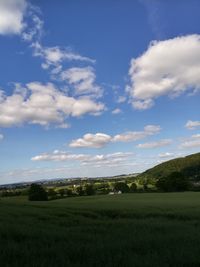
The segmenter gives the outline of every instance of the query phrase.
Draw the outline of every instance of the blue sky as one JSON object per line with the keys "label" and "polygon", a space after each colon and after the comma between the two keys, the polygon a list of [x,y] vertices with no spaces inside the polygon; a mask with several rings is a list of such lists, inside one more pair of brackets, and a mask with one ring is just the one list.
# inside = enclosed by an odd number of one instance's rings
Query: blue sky
{"label": "blue sky", "polygon": [[6,0],[0,0],[0,152],[0,184],[21,181],[29,181],[46,178],[88,176],[102,176],[143,171],[163,161],[197,152],[200,147],[200,111],[199,107],[200,97],[200,4],[198,0],[166,1],[162,0],[108,1],[84,1]]}

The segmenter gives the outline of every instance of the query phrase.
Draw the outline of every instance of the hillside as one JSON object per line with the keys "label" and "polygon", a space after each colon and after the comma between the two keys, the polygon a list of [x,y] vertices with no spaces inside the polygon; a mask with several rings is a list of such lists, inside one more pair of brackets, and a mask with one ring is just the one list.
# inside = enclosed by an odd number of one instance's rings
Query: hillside
{"label": "hillside", "polygon": [[196,153],[185,157],[173,159],[160,164],[150,169],[149,169],[138,176],[138,178],[153,179],[157,180],[158,179],[166,176],[173,172],[177,171],[182,173],[187,177],[194,181],[200,181],[200,153]]}

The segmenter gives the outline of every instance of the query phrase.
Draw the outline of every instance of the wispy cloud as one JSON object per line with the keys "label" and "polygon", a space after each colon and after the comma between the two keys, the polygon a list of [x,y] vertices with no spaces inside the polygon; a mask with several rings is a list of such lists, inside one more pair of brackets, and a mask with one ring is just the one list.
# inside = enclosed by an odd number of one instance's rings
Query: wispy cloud
{"label": "wispy cloud", "polygon": [[56,161],[77,161],[83,165],[93,165],[91,166],[98,165],[109,165],[118,164],[128,159],[128,158],[133,156],[133,152],[119,152],[108,154],[99,154],[95,155],[85,154],[72,154],[68,152],[56,150],[52,153],[46,153],[39,155],[36,156],[31,159],[33,161]]}
{"label": "wispy cloud", "polygon": [[117,108],[113,110],[112,113],[112,114],[116,115],[122,113],[122,110],[119,108]]}
{"label": "wispy cloud", "polygon": [[200,127],[200,121],[194,121],[191,120],[187,121],[187,122],[185,126],[187,129],[192,130],[197,129],[195,128]]}
{"label": "wispy cloud", "polygon": [[172,140],[170,139],[162,139],[164,140],[154,141],[156,142],[151,142],[140,144],[137,145],[138,148],[143,148],[147,149],[145,148],[149,149],[161,147],[167,146],[171,144],[172,142]]}
{"label": "wispy cloud", "polygon": [[200,147],[200,134],[197,134],[193,135],[191,137],[187,138],[181,142],[180,146],[178,147],[181,149],[185,149],[196,148]]}

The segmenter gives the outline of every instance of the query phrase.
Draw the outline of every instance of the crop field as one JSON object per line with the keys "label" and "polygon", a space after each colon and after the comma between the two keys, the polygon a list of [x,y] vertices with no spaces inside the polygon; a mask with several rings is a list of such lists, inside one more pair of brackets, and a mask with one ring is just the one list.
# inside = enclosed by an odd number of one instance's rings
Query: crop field
{"label": "crop field", "polygon": [[31,267],[68,266],[90,266],[121,267],[125,266],[135,267],[139,266],[143,267],[148,266],[155,267],[160,266],[164,267],[173,266],[200,266],[200,192],[189,192],[185,193],[142,193],[84,197],[67,198],[48,202],[29,202],[24,197],[0,198],[0,264],[4,267],[27,266]]}

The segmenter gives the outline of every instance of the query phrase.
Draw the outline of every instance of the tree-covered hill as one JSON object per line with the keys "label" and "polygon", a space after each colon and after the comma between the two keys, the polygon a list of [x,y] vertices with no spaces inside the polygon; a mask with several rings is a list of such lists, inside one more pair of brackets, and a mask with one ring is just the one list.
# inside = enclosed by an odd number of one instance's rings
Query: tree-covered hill
{"label": "tree-covered hill", "polygon": [[196,153],[185,157],[173,159],[160,164],[150,169],[149,169],[138,176],[137,178],[142,179],[150,179],[157,180],[163,177],[165,177],[169,175],[173,172],[179,172],[183,174],[191,180],[196,181],[200,181],[200,153]]}

